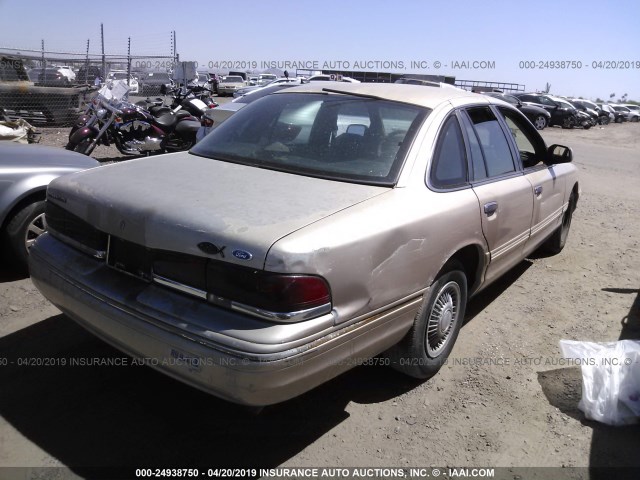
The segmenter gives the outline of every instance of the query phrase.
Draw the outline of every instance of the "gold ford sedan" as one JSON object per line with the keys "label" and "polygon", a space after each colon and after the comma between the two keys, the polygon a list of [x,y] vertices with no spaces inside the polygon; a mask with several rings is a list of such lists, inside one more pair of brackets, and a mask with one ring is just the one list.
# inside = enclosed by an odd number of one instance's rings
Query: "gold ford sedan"
{"label": "gold ford sedan", "polygon": [[188,153],[184,152],[128,161],[55,179],[49,186],[46,215],[49,231],[31,248],[30,265],[33,281],[45,296],[70,317],[110,344],[179,380],[236,403],[259,406],[281,402],[302,393],[379,354],[398,370],[421,379],[434,375],[451,352],[463,321],[467,301],[539,247],[558,253],[564,247],[580,191],[570,148],[557,145],[547,147],[533,125],[516,109],[500,100],[455,89],[395,84],[352,84],[323,82],[287,89],[255,101],[223,123]]}

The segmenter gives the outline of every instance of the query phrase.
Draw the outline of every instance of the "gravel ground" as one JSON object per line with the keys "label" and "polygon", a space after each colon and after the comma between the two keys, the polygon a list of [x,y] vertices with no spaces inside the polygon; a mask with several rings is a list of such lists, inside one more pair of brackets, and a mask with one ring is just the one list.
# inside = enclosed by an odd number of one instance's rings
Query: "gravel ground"
{"label": "gravel ground", "polygon": [[[0,366],[0,466],[71,466],[76,475],[86,476],[85,466],[179,467],[228,465],[268,468],[284,466],[510,467],[501,478],[639,478],[626,470],[597,470],[601,467],[640,467],[640,426],[611,428],[585,419],[576,406],[581,394],[580,368],[562,363],[558,340],[614,341],[623,338],[640,339],[640,256],[639,252],[640,182],[640,124],[622,124],[587,130],[546,129],[542,132],[547,142],[572,146],[583,190],[565,250],[559,256],[528,258],[469,305],[466,321],[448,364],[435,378],[419,383],[382,366],[361,366],[294,400],[267,408],[259,416],[183,385],[145,367],[89,366]],[[123,358],[121,354],[77,326],[42,298],[29,280],[6,271],[0,273],[0,358]],[[45,129],[42,144],[65,145],[66,130]],[[120,160],[113,147],[94,152],[101,161]],[[517,470],[532,466],[556,468],[545,470]]]}

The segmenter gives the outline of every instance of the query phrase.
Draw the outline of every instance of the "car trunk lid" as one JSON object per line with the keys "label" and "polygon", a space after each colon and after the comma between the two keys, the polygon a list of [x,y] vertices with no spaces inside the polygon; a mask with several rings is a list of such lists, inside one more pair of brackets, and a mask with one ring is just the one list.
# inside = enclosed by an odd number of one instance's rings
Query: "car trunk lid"
{"label": "car trunk lid", "polygon": [[54,180],[49,189],[49,200],[103,232],[145,247],[207,257],[256,268],[263,268],[268,249],[280,238],[341,210],[385,192],[388,188],[319,179],[209,159],[185,153],[178,153],[124,162]]}

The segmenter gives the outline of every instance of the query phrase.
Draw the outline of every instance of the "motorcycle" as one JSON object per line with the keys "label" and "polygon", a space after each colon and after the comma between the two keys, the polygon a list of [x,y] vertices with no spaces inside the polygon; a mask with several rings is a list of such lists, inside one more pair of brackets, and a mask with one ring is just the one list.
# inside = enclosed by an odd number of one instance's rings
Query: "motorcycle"
{"label": "motorcycle", "polygon": [[171,112],[155,117],[141,107],[124,101],[118,92],[102,89],[73,127],[66,148],[89,156],[98,144],[110,145],[114,144],[122,154],[131,155],[171,152],[187,150],[195,144],[197,131],[200,127],[200,122],[188,113],[178,115]]}
{"label": "motorcycle", "polygon": [[165,85],[161,85],[161,93],[164,95],[171,95],[172,100],[170,105],[166,105],[164,99],[160,98],[153,100],[149,98],[138,102],[135,104],[148,110],[152,115],[157,116],[171,112],[176,113],[185,111],[197,118],[201,118],[204,113],[209,109],[217,107],[218,103],[214,101],[212,97],[213,91],[205,87],[199,85],[195,85],[186,87],[181,86],[175,89],[168,90]]}

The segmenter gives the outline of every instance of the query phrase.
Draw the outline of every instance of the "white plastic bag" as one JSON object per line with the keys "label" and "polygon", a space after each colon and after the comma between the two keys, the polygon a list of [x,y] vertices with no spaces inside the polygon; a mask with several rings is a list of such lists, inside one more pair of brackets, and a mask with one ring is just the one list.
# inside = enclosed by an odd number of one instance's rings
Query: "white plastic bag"
{"label": "white plastic bag", "polygon": [[560,346],[563,356],[574,361],[575,365],[580,365],[582,373],[582,397],[578,406],[585,414],[588,419],[595,420],[610,425],[626,425],[636,423],[640,420],[640,341],[622,340],[617,342],[601,343],[560,340]]}
{"label": "white plastic bag", "polygon": [[27,122],[20,118],[14,121],[0,121],[0,140],[4,141],[6,140],[24,144],[29,143],[29,133],[36,133],[34,127]]}

